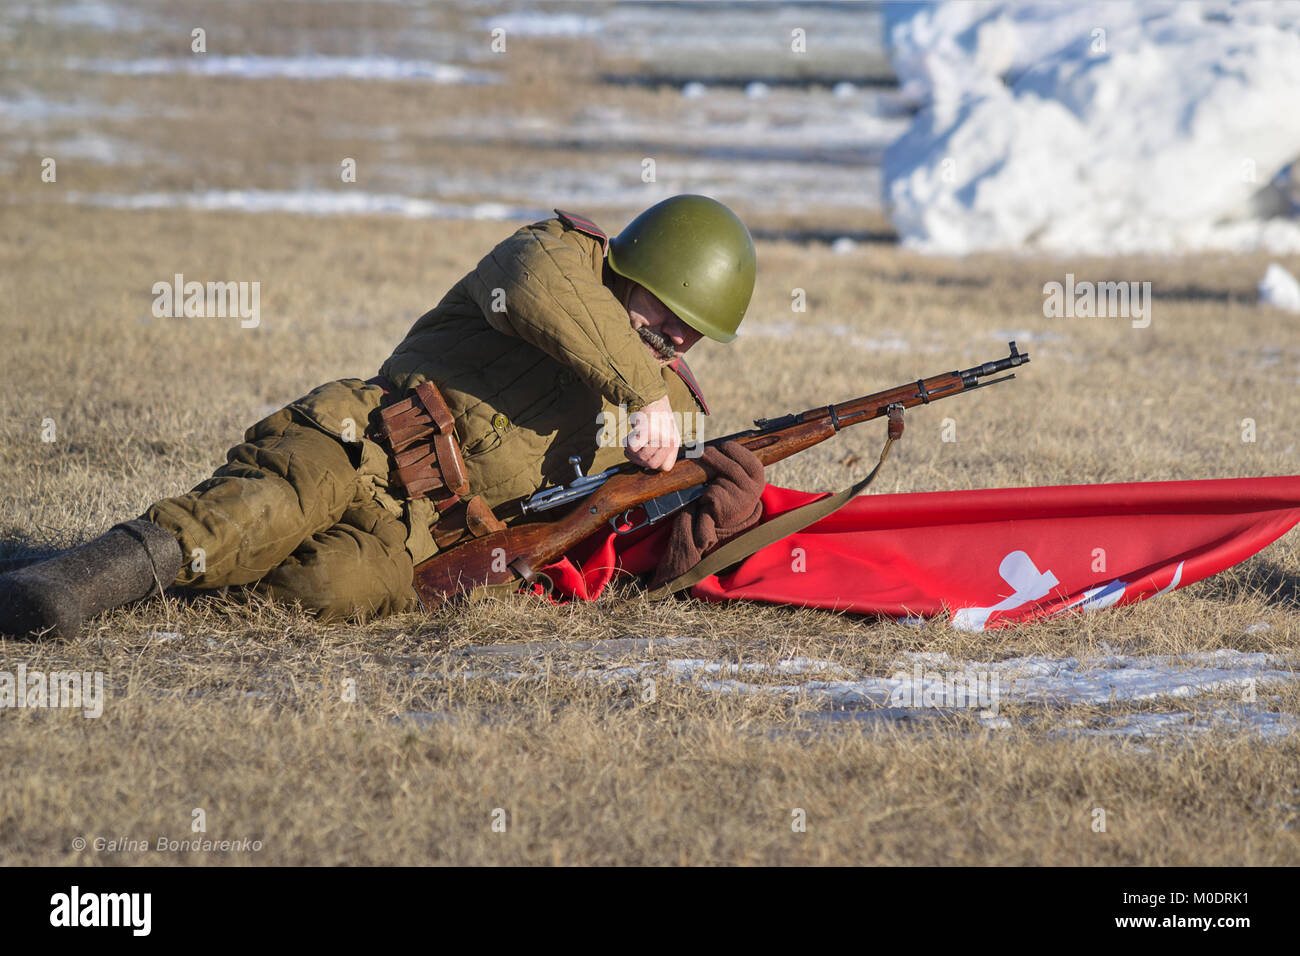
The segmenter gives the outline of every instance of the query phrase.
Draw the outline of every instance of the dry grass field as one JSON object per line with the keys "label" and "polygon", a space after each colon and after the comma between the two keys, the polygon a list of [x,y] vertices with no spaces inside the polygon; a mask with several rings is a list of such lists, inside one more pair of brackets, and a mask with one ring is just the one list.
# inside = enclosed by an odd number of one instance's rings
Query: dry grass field
{"label": "dry grass field", "polygon": [[[1003,707],[1011,725],[992,730],[960,712],[924,721],[834,720],[796,695],[737,696],[663,679],[650,703],[639,680],[594,680],[580,671],[687,657],[768,664],[800,656],[833,662],[862,675],[891,674],[901,653],[927,650],[985,662],[1020,655],[1175,654],[1224,648],[1297,657],[1299,556],[1295,532],[1233,572],[1135,607],[978,635],[788,608],[650,602],[629,589],[590,605],[553,608],[527,598],[351,626],[322,626],[291,609],[239,597],[167,598],[101,617],[75,642],[0,645],[0,668],[102,670],[107,695],[101,719],[47,710],[5,711],[0,739],[0,853],[5,863],[1001,863],[1264,864],[1300,862],[1298,740],[1219,731],[1173,742],[1061,732],[1165,708],[1159,701],[1102,707]],[[752,418],[994,356],[1007,328],[1032,343],[1034,362],[1014,385],[947,403],[960,440],[939,442],[939,408],[920,412],[880,482],[890,492],[1044,483],[1278,474],[1294,470],[1300,340],[1294,321],[1252,305],[1251,285],[1264,259],[1071,263],[1017,260],[930,261],[881,244],[837,256],[824,246],[765,243],[749,334],[728,347],[701,345],[696,364],[725,431]],[[248,421],[332,377],[371,373],[412,319],[509,226],[75,209],[52,204],[22,214],[0,238],[5,337],[0,538],[10,561],[80,541],[203,478]],[[1138,331],[1122,320],[1044,320],[1040,284],[1068,269],[1096,277],[1150,277],[1158,294],[1152,328]],[[174,271],[264,278],[262,326],[243,330],[236,319],[152,319],[149,285]],[[871,455],[880,436],[863,427],[773,470],[773,481],[814,490],[842,485]],[[157,838],[188,839],[194,807],[206,810],[208,838],[263,841],[260,852],[158,852]],[[1270,712],[1300,715],[1300,692],[1294,683],[1262,695]],[[96,851],[94,838],[146,841],[149,852]],[[1257,444],[1242,444],[1237,424],[1248,415],[1260,422]],[[808,290],[809,313],[791,316],[789,289]],[[1192,712],[1232,702],[1212,695],[1185,702]],[[1094,809],[1107,811],[1106,833],[1092,831]],[[55,420],[57,441],[40,440],[45,418]],[[790,828],[796,808],[807,812],[806,833]],[[909,350],[872,347],[871,340],[906,341]]]}
{"label": "dry grass field", "polygon": [[[71,642],[0,641],[0,671],[100,671],[106,684],[101,718],[55,709],[0,710],[0,864],[1125,864],[1300,865],[1300,681],[1261,684],[1257,704],[1281,732],[1216,717],[1241,705],[1239,689],[1179,698],[1055,704],[1006,703],[992,725],[968,710],[911,715],[832,711],[799,689],[741,694],[680,673],[685,659],[743,665],[750,685],[801,683],[817,674],[783,675],[782,662],[806,657],[858,677],[888,676],[912,653],[989,663],[1028,655],[1093,662],[1116,653],[1147,659],[1221,650],[1268,653],[1288,673],[1300,662],[1300,531],[1229,572],[1143,604],[980,634],[775,606],[649,600],[629,586],[590,604],[555,607],[524,598],[338,626],[242,594],[170,596],[101,616]],[[51,110],[42,129],[0,143],[0,569],[82,542],[207,476],[249,424],[331,378],[372,375],[413,321],[516,224],[508,222],[95,207],[71,195],[337,188],[339,157],[358,156],[365,190],[552,207],[545,184],[609,176],[634,189],[646,145],[635,136],[597,156],[589,139],[520,145],[521,115],[592,134],[610,110],[667,131],[743,120],[744,98],[686,101],[677,90],[597,81],[600,71],[648,69],[642,62],[596,62],[570,37],[515,43],[500,85],[463,86],[97,73],[68,68],[68,58],[167,55],[188,41],[188,5],[158,0],[132,34],[11,17],[0,31],[0,100],[93,101],[91,112]],[[770,416],[1002,356],[1012,337],[1034,357],[1015,383],[916,411],[873,492],[1292,474],[1300,460],[1300,321],[1255,303],[1267,255],[1105,259],[926,258],[877,240],[843,250],[780,237],[783,230],[871,236],[887,227],[847,194],[840,206],[775,207],[736,203],[759,235],[759,285],[741,337],[728,347],[705,341],[690,354],[721,435]],[[213,48],[287,56],[308,28],[328,53],[356,53],[355,37],[408,30],[409,4],[228,4],[209,26]],[[261,325],[245,329],[236,318],[155,319],[151,287],[179,272],[194,280],[261,282]],[[1065,277],[1152,282],[1154,320],[1044,318],[1042,285]],[[865,473],[884,436],[869,424],[770,469],[771,482],[813,491],[839,488]],[[657,190],[706,189],[732,160],[668,155]],[[201,838],[257,844],[216,850],[158,849],[157,843]],[[1110,731],[1168,718],[1189,732],[1145,735]],[[626,213],[598,205],[580,210],[617,230]],[[763,109],[800,109],[799,92],[775,91]],[[58,183],[40,183],[40,160],[60,156]],[[940,441],[943,418],[954,419],[957,441]],[[397,54],[443,57],[412,42]],[[1242,442],[1244,418],[1256,421],[1257,441]],[[512,175],[515,192],[483,187]]]}

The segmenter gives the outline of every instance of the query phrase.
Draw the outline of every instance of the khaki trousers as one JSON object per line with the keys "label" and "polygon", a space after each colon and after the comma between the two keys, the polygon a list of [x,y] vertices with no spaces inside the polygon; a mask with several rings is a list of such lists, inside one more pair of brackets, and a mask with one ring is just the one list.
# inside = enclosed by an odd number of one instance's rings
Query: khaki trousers
{"label": "khaki trousers", "polygon": [[188,560],[174,584],[202,588],[247,585],[280,601],[297,602],[326,620],[363,619],[416,609],[419,603],[412,586],[413,564],[406,547],[407,527],[362,489],[356,464],[343,444],[323,431],[278,414],[251,428],[244,442],[228,451],[227,463],[185,495],[157,501],[143,517],[176,535]]}

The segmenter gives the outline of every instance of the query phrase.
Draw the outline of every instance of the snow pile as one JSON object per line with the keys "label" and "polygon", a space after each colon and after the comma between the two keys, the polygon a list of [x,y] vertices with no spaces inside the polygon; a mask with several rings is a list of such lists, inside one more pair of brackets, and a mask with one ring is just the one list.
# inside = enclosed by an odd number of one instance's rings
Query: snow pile
{"label": "snow pile", "polygon": [[906,244],[926,251],[956,253],[1001,247],[1096,253],[1217,249],[1300,251],[1300,231],[1288,171],[1300,148],[1300,4],[1146,2],[886,4],[887,33],[895,68],[905,93],[921,106],[912,126],[884,155],[884,194],[896,227]]}
{"label": "snow pile", "polygon": [[1264,277],[1258,284],[1259,303],[1294,312],[1300,312],[1300,281],[1279,264],[1273,263],[1267,269]]}

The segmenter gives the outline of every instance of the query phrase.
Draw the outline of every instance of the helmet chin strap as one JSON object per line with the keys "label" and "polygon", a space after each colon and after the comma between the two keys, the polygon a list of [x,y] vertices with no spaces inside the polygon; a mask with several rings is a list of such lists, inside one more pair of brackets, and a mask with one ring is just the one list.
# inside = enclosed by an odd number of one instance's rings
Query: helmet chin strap
{"label": "helmet chin strap", "polygon": [[630,314],[629,303],[634,287],[634,283],[632,281],[620,276],[619,279],[621,283],[622,289],[620,297],[620,303]]}

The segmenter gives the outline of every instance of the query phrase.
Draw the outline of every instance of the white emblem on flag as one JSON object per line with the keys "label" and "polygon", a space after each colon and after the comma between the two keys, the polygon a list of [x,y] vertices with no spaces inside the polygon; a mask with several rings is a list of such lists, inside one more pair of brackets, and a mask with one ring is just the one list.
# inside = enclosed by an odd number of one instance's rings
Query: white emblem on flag
{"label": "white emblem on flag", "polygon": [[1002,559],[998,571],[1003,580],[1013,589],[1013,593],[998,603],[989,607],[971,607],[959,609],[953,614],[951,624],[956,630],[979,632],[984,630],[990,616],[995,612],[1011,610],[1045,597],[1060,582],[1050,570],[1040,572],[1025,551],[1012,551]]}

